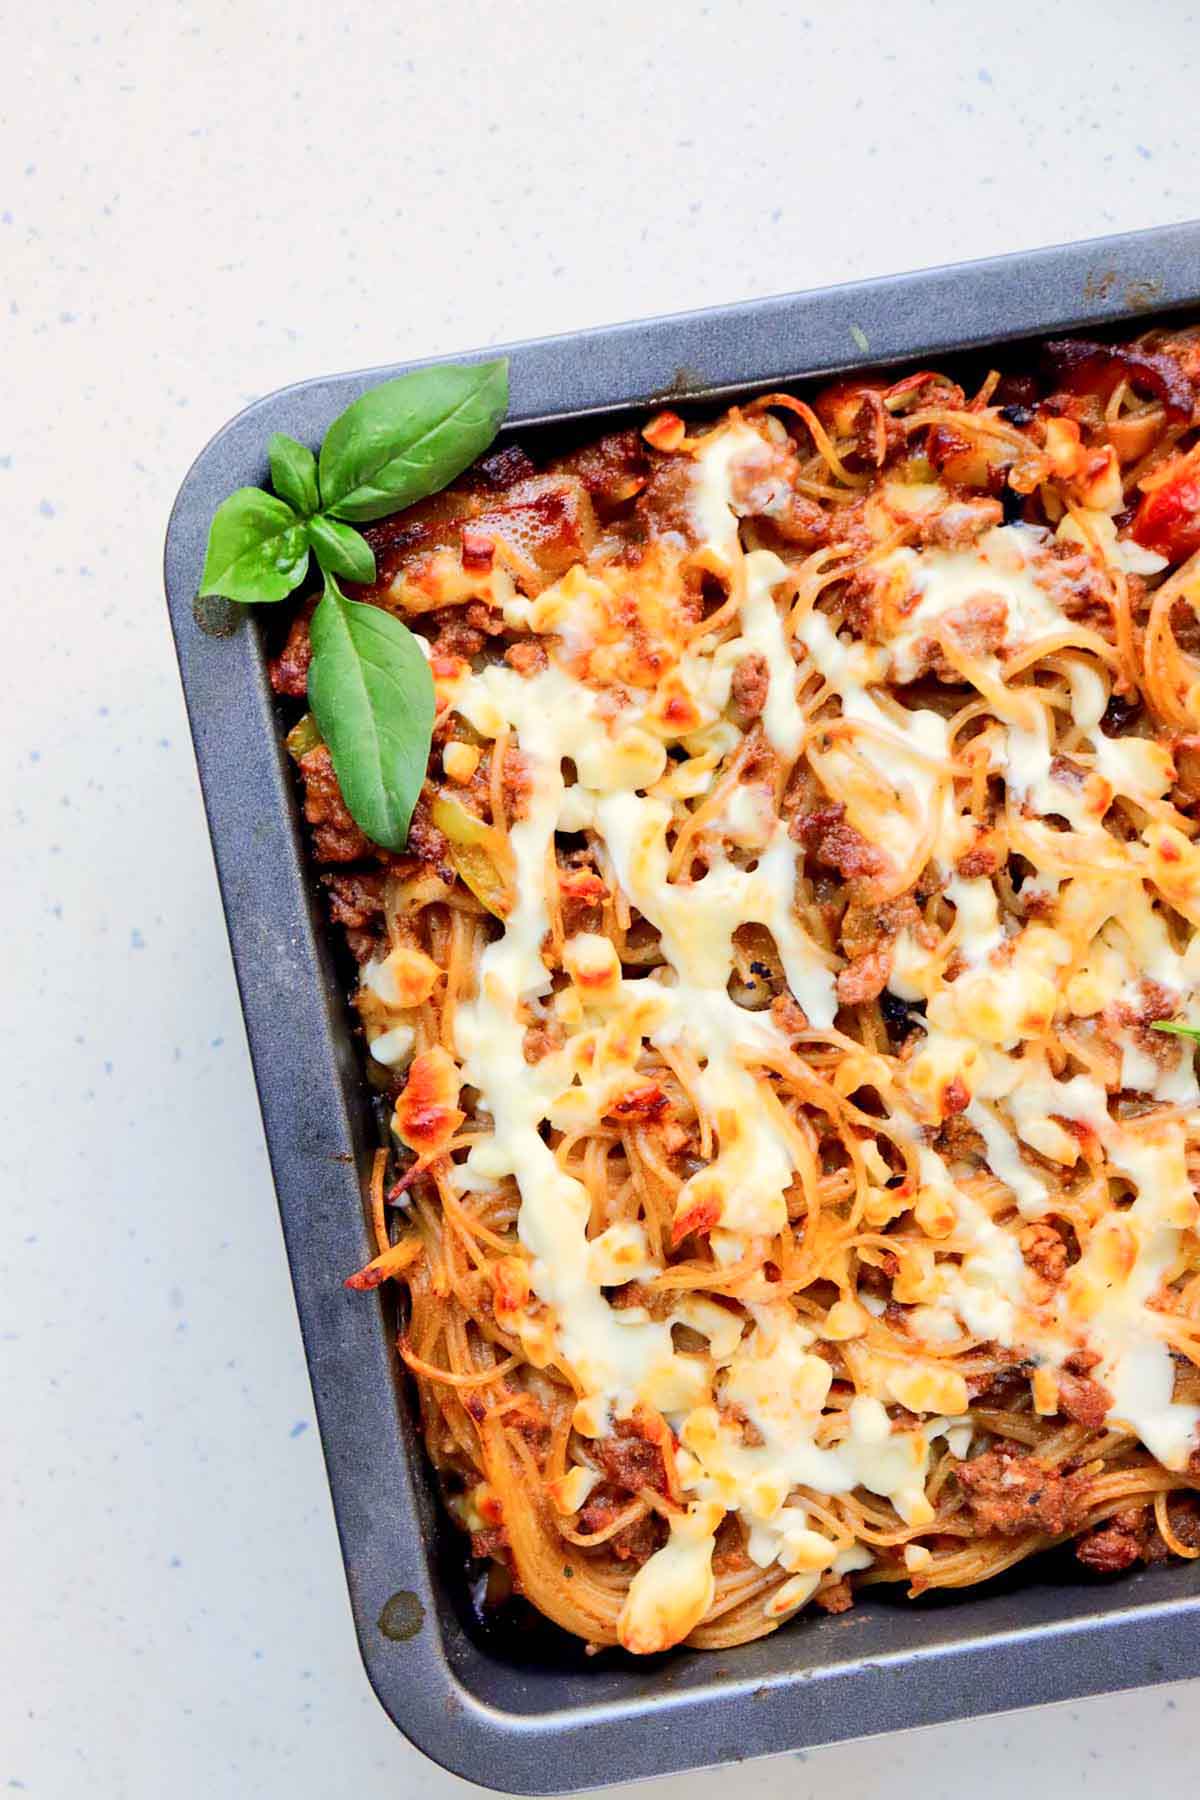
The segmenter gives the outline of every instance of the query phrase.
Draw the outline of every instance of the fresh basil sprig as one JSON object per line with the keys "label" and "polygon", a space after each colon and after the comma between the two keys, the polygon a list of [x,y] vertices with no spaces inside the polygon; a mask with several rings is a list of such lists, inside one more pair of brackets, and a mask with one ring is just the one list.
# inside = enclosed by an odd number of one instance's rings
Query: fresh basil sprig
{"label": "fresh basil sprig", "polygon": [[1153,1028],[1163,1032],[1189,1038],[1200,1044],[1200,1028],[1173,1021],[1153,1021]]}
{"label": "fresh basil sprig", "polygon": [[365,585],[376,580],[375,553],[355,526],[399,510],[445,487],[489,446],[508,408],[507,361],[472,365],[442,365],[385,383],[353,402],[329,428],[318,455],[285,434],[272,434],[268,451],[274,495],[258,488],[240,488],[217,508],[210,529],[199,595],[216,594],[246,604],[279,602],[306,580],[312,551],[326,580],[309,628],[313,653],[308,680],[309,701],[351,815],[368,837],[391,850],[403,849],[429,756],[435,694],[427,660],[406,625],[385,610],[350,600],[337,585],[339,576]]}

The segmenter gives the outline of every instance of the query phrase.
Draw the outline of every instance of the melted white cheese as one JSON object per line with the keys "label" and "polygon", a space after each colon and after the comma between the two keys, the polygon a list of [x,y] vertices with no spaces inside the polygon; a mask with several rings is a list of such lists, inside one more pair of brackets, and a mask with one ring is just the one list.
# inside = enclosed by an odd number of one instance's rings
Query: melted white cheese
{"label": "melted white cheese", "polygon": [[[1006,651],[1058,633],[1064,622],[1042,565],[1044,534],[1021,527],[993,528],[970,550],[892,553],[892,571],[917,597],[885,654],[843,642],[816,610],[799,622],[796,659],[785,623],[790,570],[772,551],[741,552],[735,492],[771,485],[772,445],[740,420],[709,436],[695,458],[690,507],[699,565],[727,579],[737,618],[724,634],[681,646],[663,680],[691,703],[682,762],[667,759],[669,713],[654,690],[590,686],[557,663],[527,678],[498,665],[456,679],[449,700],[484,738],[512,729],[530,780],[522,817],[510,827],[516,905],[480,960],[477,993],[455,1009],[455,1049],[491,1127],[452,1174],[464,1190],[514,1177],[535,1305],[518,1327],[532,1362],[566,1361],[583,1393],[574,1424],[594,1436],[642,1404],[672,1425],[685,1510],[673,1516],[668,1541],[633,1578],[618,1631],[638,1651],[663,1648],[691,1632],[711,1606],[714,1535],[726,1510],[741,1514],[754,1562],[783,1574],[765,1609],[777,1618],[808,1600],[825,1573],[867,1566],[870,1550],[832,1538],[794,1492],[836,1495],[865,1487],[918,1527],[934,1516],[924,1490],[931,1442],[944,1436],[960,1456],[971,1442],[964,1378],[934,1351],[963,1332],[1053,1369],[1084,1342],[1097,1350],[1113,1423],[1132,1429],[1169,1467],[1182,1467],[1196,1438],[1200,1409],[1173,1401],[1171,1357],[1146,1305],[1175,1268],[1182,1233],[1196,1224],[1180,1117],[1117,1123],[1097,1079],[1053,1075],[1040,1048],[1065,997],[1086,1018],[1151,978],[1178,995],[1182,1016],[1200,1019],[1200,934],[1181,952],[1137,871],[1080,882],[1045,879],[1061,929],[1033,922],[1006,936],[991,880],[951,873],[972,833],[955,804],[945,720],[871,693],[883,676],[913,670],[918,640],[982,592],[1004,598]],[[730,998],[734,931],[752,922],[772,933],[791,992],[819,1031],[834,1024],[833,959],[808,937],[795,910],[796,847],[754,786],[730,790],[701,875],[670,874],[670,832],[685,801],[702,798],[740,734],[723,715],[738,662],[759,655],[769,675],[762,729],[785,765],[806,745],[815,670],[854,731],[822,718],[830,742],[808,751],[824,785],[867,839],[907,867],[918,845],[940,866],[955,921],[956,976],[908,930],[897,945],[892,991],[928,1002],[926,1040],[913,1058],[878,1077],[892,1130],[908,1148],[919,1191],[905,1198],[928,1241],[907,1244],[893,1293],[911,1307],[912,1357],[865,1351],[862,1334],[885,1305],[869,1292],[833,1307],[826,1335],[857,1344],[857,1398],[830,1408],[832,1369],[787,1301],[748,1301],[747,1318],[701,1295],[680,1294],[668,1319],[610,1305],[603,1290],[660,1273],[644,1228],[626,1222],[593,1232],[587,1190],[561,1166],[542,1132],[594,1125],[632,1084],[647,1048],[685,1052],[715,1152],[681,1189],[675,1219],[681,1231],[704,1230],[719,1266],[764,1257],[813,1150],[760,1072],[789,1049],[771,1014],[746,1011]],[[555,992],[542,952],[550,924],[543,892],[556,831],[595,831],[623,897],[660,934],[663,968],[625,975],[607,938],[575,937],[562,952],[570,986]],[[1101,1218],[1064,1283],[1052,1291],[1027,1266],[995,1185],[1009,1188],[1021,1219],[1041,1219],[1052,1203],[1049,1184],[1021,1147],[1071,1168],[1089,1132],[1135,1193],[1131,1206]],[[1046,708],[1015,695],[995,734],[994,764],[1018,806],[1095,831],[1108,799],[1054,774]],[[1170,760],[1154,746],[1100,731],[1108,690],[1088,662],[1071,659],[1071,708],[1097,783],[1148,806],[1167,790]],[[524,607],[536,629],[554,632],[573,667],[586,659],[612,593],[578,569]],[[1200,1101],[1190,1053],[1158,1063],[1132,1035],[1120,1044],[1123,1082],[1183,1107]],[[956,1082],[994,1180],[941,1157],[925,1141]],[[564,1042],[528,1067],[522,1050],[530,1003],[563,1026]],[[402,1060],[412,1045],[404,1025],[375,1038],[375,1055]],[[912,1430],[892,1427],[889,1403],[928,1415]],[[886,1182],[889,1169],[868,1139],[862,1150],[873,1181]],[[701,1334],[703,1353],[676,1351],[674,1326]],[[371,966],[365,984],[388,1006],[388,975]],[[563,1491],[566,1506],[587,1491],[587,1475]],[[1075,936],[1092,948],[1072,961]]]}
{"label": "melted white cheese", "polygon": [[792,991],[815,1025],[830,1025],[836,1007],[831,974],[801,929],[793,913],[794,853],[783,827],[752,873],[720,860],[698,881],[686,885],[667,881],[669,808],[663,803],[627,794],[607,797],[597,805],[597,817],[623,891],[658,930],[675,980],[665,989],[667,1016],[651,1037],[662,1045],[682,1039],[704,1065],[698,1088],[708,1116],[715,1121],[720,1150],[715,1162],[692,1178],[681,1192],[677,1216],[710,1201],[717,1222],[729,1229],[759,1234],[777,1232],[786,1217],[784,1195],[795,1165],[794,1145],[765,1101],[761,1083],[746,1068],[756,1056],[784,1049],[787,1043],[768,1016],[739,1008],[726,992],[732,969],[732,933],[741,922],[763,923],[774,936]]}
{"label": "melted white cheese", "polygon": [[948,613],[970,612],[971,603],[986,597],[1003,600],[1006,608],[1002,642],[1005,651],[1024,647],[1063,629],[1067,621],[1047,585],[1037,577],[1047,534],[1039,528],[1017,524],[990,528],[969,549],[896,550],[878,566],[885,575],[899,580],[918,597],[888,644],[894,678],[901,683],[913,680],[919,668],[918,644],[935,633]]}
{"label": "melted white cheese", "polygon": [[722,646],[716,662],[740,660],[743,654],[756,653],[763,657],[769,674],[769,687],[762,715],[764,729],[770,743],[788,763],[796,758],[807,726],[804,714],[796,699],[797,670],[784,630],[782,616],[773,596],[775,588],[788,576],[787,566],[771,551],[759,550],[749,553],[744,560],[745,592],[741,608],[741,635]]}
{"label": "melted white cheese", "polygon": [[1094,1374],[1112,1394],[1109,1423],[1131,1429],[1167,1468],[1183,1469],[1196,1445],[1200,1406],[1173,1400],[1174,1366],[1167,1345],[1148,1328],[1147,1304],[1170,1275],[1178,1257],[1181,1230],[1196,1228],[1200,1215],[1186,1168],[1185,1130],[1177,1120],[1107,1126],[1109,1161],[1133,1182],[1138,1196],[1128,1211],[1106,1215],[1096,1227],[1078,1264],[1070,1271],[1059,1306],[1059,1315],[1073,1324],[1086,1323],[1092,1346],[1102,1353]]}
{"label": "melted white cheese", "polygon": [[[849,753],[836,747],[825,757],[825,782],[844,805],[853,825],[872,843],[880,845],[902,864],[910,859],[915,833],[939,849],[953,827],[952,802],[942,778],[949,753],[944,719],[929,709],[887,712],[868,691],[869,663],[860,650],[841,644],[824,615],[812,610],[802,621],[797,631],[815,667],[841,699],[843,717],[867,727],[855,740],[855,749],[868,765],[872,780],[866,781]],[[946,794],[940,806],[936,799],[940,790]]]}
{"label": "melted white cheese", "polygon": [[722,1507],[699,1503],[672,1518],[668,1542],[642,1565],[631,1582],[618,1622],[619,1642],[631,1652],[646,1654],[665,1649],[681,1641],[697,1626],[713,1602],[715,1583],[711,1567],[716,1528],[723,1515]]}
{"label": "melted white cheese", "polygon": [[956,910],[958,934],[957,943],[960,954],[970,968],[977,968],[988,962],[992,954],[1004,941],[1004,933],[1000,922],[998,898],[991,881],[985,877],[967,878],[955,876],[946,883],[944,893]]}
{"label": "melted white cheese", "polygon": [[738,420],[719,429],[710,435],[696,457],[690,496],[690,512],[702,548],[731,561],[741,559],[734,496],[735,476],[745,477],[767,467],[772,453],[760,433],[745,422]]}
{"label": "melted white cheese", "polygon": [[[891,1499],[903,1516],[919,1524],[932,1515],[923,1491],[931,1429],[894,1431],[883,1404],[865,1395],[851,1401],[842,1440],[828,1448],[815,1442],[833,1376],[829,1363],[812,1351],[813,1334],[798,1322],[790,1305],[778,1302],[751,1306],[753,1324],[728,1366],[722,1400],[753,1423],[762,1443],[747,1445],[737,1424],[713,1405],[698,1406],[680,1422],[679,1437],[688,1458],[688,1486],[703,1498],[740,1511],[752,1528],[778,1527],[790,1489],[800,1484],[828,1494],[844,1493],[861,1486]],[[829,1563],[837,1548],[830,1546]]]}

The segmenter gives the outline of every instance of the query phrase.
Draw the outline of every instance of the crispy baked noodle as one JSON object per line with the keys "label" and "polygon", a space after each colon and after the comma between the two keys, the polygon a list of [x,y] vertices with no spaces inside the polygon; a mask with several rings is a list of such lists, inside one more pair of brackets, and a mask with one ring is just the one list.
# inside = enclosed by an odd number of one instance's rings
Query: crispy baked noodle
{"label": "crispy baked noodle", "polygon": [[[440,700],[430,766],[406,856],[375,850],[351,822],[311,720],[290,734],[328,899],[361,968],[355,1002],[392,1127],[371,1188],[377,1256],[349,1285],[399,1279],[409,1291],[399,1352],[416,1380],[428,1448],[452,1511],[494,1576],[589,1645],[725,1648],[771,1631],[809,1602],[840,1612],[867,1583],[963,1588],[1068,1538],[1095,1570],[1200,1553],[1200,1234],[1200,1103],[1192,1041],[1153,1026],[1200,1023],[1200,332],[1155,333],[1127,346],[1048,344],[1036,374],[989,375],[972,395],[938,372],[835,385],[812,402],[771,393],[699,427],[666,412],[537,469],[517,447],[491,454],[451,491],[369,529],[381,579],[358,596],[399,613],[426,640]],[[280,694],[303,696],[308,632],[301,610],[271,670]]]}

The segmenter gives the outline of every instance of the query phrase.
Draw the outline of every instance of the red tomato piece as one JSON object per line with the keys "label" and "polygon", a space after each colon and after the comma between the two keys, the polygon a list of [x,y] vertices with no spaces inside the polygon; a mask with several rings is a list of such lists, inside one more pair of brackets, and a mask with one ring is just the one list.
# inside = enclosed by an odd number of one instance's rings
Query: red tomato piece
{"label": "red tomato piece", "polygon": [[1143,547],[1164,556],[1172,563],[1179,563],[1200,549],[1200,466],[1193,455],[1180,459],[1177,467],[1145,493],[1139,505],[1132,527],[1132,535]]}

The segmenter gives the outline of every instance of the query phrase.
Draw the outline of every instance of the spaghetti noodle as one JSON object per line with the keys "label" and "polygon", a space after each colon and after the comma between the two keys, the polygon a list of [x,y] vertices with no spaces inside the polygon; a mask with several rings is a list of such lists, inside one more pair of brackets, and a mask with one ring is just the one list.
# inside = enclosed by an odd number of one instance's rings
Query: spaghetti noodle
{"label": "spaghetti noodle", "polygon": [[[537,470],[514,448],[489,458],[452,492],[369,529],[382,575],[365,597],[399,612],[427,641],[439,703],[429,775],[404,858],[373,850],[350,820],[311,722],[292,734],[318,858],[361,970],[356,1002],[392,1127],[371,1193],[378,1256],[350,1284],[398,1279],[409,1293],[399,1351],[418,1389],[426,1440],[452,1512],[507,1581],[558,1624],[596,1646],[723,1648],[771,1631],[810,1601],[840,1611],[865,1583],[963,1588],[1069,1537],[1097,1569],[1199,1552],[1200,1104],[1191,1042],[1157,1025],[1200,1026],[1200,443],[1200,335],[1181,333],[1126,346],[1048,345],[1043,378],[989,376],[972,398],[939,373],[760,398],[700,430],[667,413]],[[279,692],[303,693],[307,625],[300,615],[272,672]]]}

